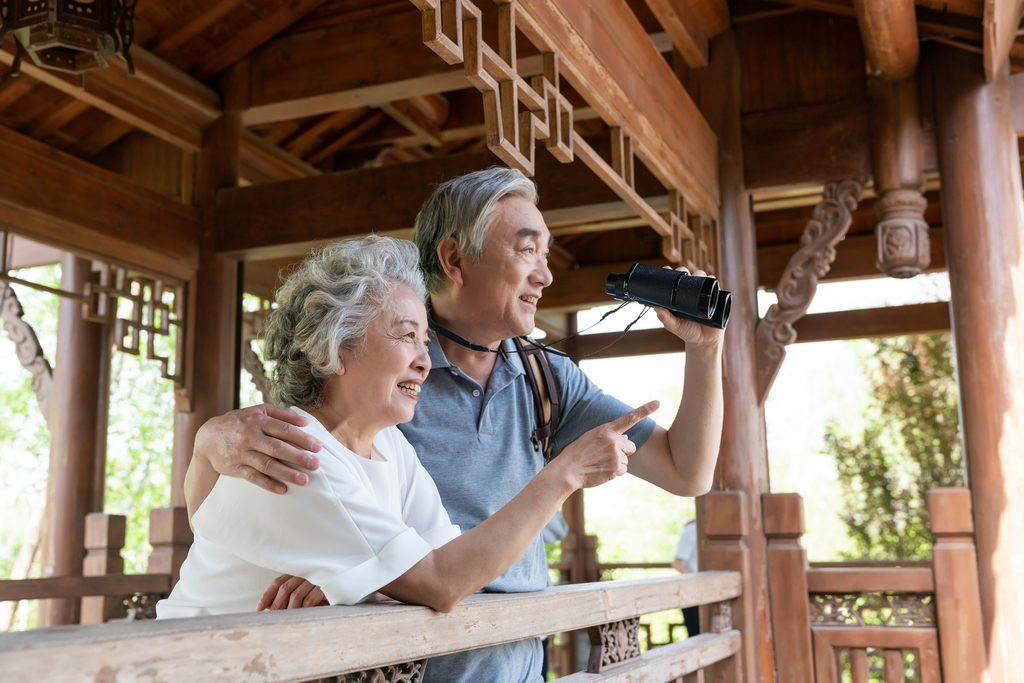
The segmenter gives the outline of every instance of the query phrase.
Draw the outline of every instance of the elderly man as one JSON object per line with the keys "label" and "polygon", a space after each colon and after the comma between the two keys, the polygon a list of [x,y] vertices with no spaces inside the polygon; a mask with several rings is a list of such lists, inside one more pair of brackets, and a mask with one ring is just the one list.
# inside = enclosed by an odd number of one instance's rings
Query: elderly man
{"label": "elderly man", "polygon": [[[453,179],[436,188],[417,218],[414,235],[428,287],[432,322],[459,337],[502,354],[472,349],[442,335],[430,347],[432,365],[413,420],[401,427],[435,482],[453,523],[465,530],[478,525],[514,497],[544,465],[544,457],[529,438],[536,421],[531,390],[510,339],[533,331],[538,302],[553,278],[546,261],[551,237],[538,208],[535,184],[515,169],[494,168]],[[682,320],[661,309],[656,311],[663,326],[686,342],[684,392],[677,417],[667,431],[647,418],[629,430],[620,442],[608,438],[608,424],[628,411],[630,407],[603,393],[567,358],[550,357],[561,396],[562,421],[554,437],[554,454],[571,449],[619,448],[630,454],[628,471],[678,496],[698,496],[710,489],[722,429],[721,331]],[[245,478],[269,490],[284,493],[283,481],[305,484],[308,476],[288,467],[288,462],[315,469],[319,445],[299,429],[293,412],[260,405],[213,419],[200,430],[186,481],[186,495],[190,511],[195,511],[221,474]],[[539,638],[435,658],[425,670],[428,681],[540,681],[542,656]],[[548,584],[544,546],[539,536],[521,559],[484,590],[499,592],[541,591]]]}

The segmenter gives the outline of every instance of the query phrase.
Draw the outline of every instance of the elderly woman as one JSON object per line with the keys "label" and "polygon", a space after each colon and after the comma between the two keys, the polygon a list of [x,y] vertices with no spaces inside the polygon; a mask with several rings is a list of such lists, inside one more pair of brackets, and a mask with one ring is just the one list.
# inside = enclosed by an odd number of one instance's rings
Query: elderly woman
{"label": "elderly woman", "polygon": [[[307,472],[309,483],[278,496],[234,477],[221,477],[192,519],[196,537],[171,596],[157,605],[159,619],[256,610],[263,592],[282,574],[299,577],[318,587],[330,604],[355,604],[378,594],[445,612],[493,580],[519,558],[573,490],[603,483],[626,472],[626,454],[584,453],[575,458],[558,457],[542,470],[522,492],[484,523],[461,535],[442,506],[436,487],[397,425],[412,419],[419,391],[430,369],[424,283],[417,266],[418,254],[413,244],[383,236],[337,242],[310,256],[280,289],[265,334],[265,358],[273,363],[273,398],[309,420],[304,429],[323,444],[320,469]],[[651,411],[647,406],[624,417],[623,430]]]}

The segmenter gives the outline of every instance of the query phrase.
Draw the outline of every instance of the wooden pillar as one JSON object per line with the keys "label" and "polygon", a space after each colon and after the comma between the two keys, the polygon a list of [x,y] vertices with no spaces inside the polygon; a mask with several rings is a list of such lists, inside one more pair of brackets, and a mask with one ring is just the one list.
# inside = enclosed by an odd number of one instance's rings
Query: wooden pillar
{"label": "wooden pillar", "polygon": [[933,563],[935,582],[935,599],[941,646],[941,662],[945,680],[966,683],[982,683],[985,669],[985,641],[983,624],[970,490],[966,488],[936,488],[928,492],[931,530],[935,537],[933,552]]}
{"label": "wooden pillar", "polygon": [[[105,326],[82,319],[83,303],[62,297],[59,306],[58,337],[53,396],[50,405],[50,456],[43,561],[43,577],[81,576],[84,556],[84,534],[86,514],[101,509],[102,499],[96,500],[95,478],[100,451],[98,445],[106,430],[99,422],[107,413],[100,406],[106,391],[101,382],[108,376],[103,369]],[[53,626],[79,622],[80,599],[55,599],[41,602],[39,609],[39,626]],[[67,254],[62,263],[62,289],[81,293],[91,273],[91,261]]]}
{"label": "wooden pillar", "polygon": [[[766,547],[760,503],[762,493],[768,491],[768,472],[764,412],[757,398],[755,328],[758,320],[757,293],[758,284],[755,231],[749,196],[745,189],[740,121],[740,61],[734,30],[723,32],[711,42],[711,65],[693,73],[695,96],[704,115],[718,137],[719,148],[721,276],[721,286],[733,294],[732,314],[725,338],[724,420],[721,448],[715,474],[715,490],[743,492],[749,504],[745,506],[745,546],[749,549],[751,568],[750,587],[739,601],[748,604],[753,622],[744,632],[745,647],[752,647],[745,661],[749,681],[774,681],[774,661],[766,565]],[[703,569],[723,569],[706,554]],[[702,522],[707,512],[698,510]]]}
{"label": "wooden pillar", "polygon": [[[743,594],[733,601],[732,616],[732,626],[742,632],[743,640],[740,652],[736,656],[707,668],[711,680],[723,683],[740,683],[751,680],[749,672],[756,670],[757,645],[756,616],[753,612],[751,601],[743,598],[750,593],[752,582],[752,555],[744,540],[749,537],[749,519],[748,500],[744,491],[714,491],[704,496],[704,517],[706,540],[704,556],[708,568],[727,571],[735,571],[741,573]],[[771,680],[775,675],[770,671]]]}
{"label": "wooden pillar", "polygon": [[790,683],[814,683],[814,674],[809,612],[808,608],[807,555],[799,541],[805,531],[802,498],[799,494],[765,494],[762,498],[766,533],[768,539],[767,554],[769,589],[772,608],[773,634],[777,651],[782,654],[776,661],[778,680]]}
{"label": "wooden pillar", "polygon": [[[122,515],[110,515],[97,512],[87,515],[85,526],[85,544],[86,554],[83,564],[83,576],[99,576],[124,573],[124,561],[120,553],[125,545],[126,517]],[[114,596],[93,596],[81,598],[81,624],[101,624],[108,620],[124,616],[120,597]]]}
{"label": "wooden pillar", "polygon": [[1024,566],[1024,466],[1020,445],[1024,442],[1024,270],[1024,208],[1017,140],[1013,124],[1010,74],[1006,61],[990,84],[985,82],[981,56],[933,44],[937,131],[946,255],[952,293],[951,312],[956,351],[964,450],[973,497],[986,654],[986,680],[997,682],[1016,680],[1024,669],[1024,592],[1021,588]]}
{"label": "wooden pillar", "polygon": [[190,379],[190,394],[175,414],[171,502],[173,506],[184,505],[183,482],[192,454],[196,432],[209,419],[235,408],[241,348],[238,319],[240,314],[239,263],[216,253],[216,225],[215,206],[217,190],[238,186],[241,125],[240,110],[244,105],[238,95],[248,91],[244,62],[229,68],[222,83],[225,100],[225,114],[207,130],[203,147],[197,158],[195,201],[203,209],[203,229],[201,237],[199,271],[189,286],[190,323],[187,330],[186,371]]}
{"label": "wooden pillar", "polygon": [[186,507],[169,507],[150,510],[150,529],[149,540],[153,549],[148,561],[147,574],[169,574],[171,578],[171,586],[174,586],[179,578],[181,566],[186,558],[193,539],[193,533],[190,527]]}

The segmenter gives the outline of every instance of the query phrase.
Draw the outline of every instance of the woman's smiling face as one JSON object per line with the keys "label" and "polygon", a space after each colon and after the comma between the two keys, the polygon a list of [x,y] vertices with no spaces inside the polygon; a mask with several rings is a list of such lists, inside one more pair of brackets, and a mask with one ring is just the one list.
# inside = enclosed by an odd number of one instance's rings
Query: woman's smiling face
{"label": "woman's smiling face", "polygon": [[398,284],[389,302],[368,326],[363,344],[357,351],[339,350],[343,367],[338,385],[341,392],[346,395],[346,403],[361,413],[365,421],[383,428],[410,421],[413,416],[420,388],[429,371],[431,364],[427,349],[429,342],[426,310],[422,302],[407,285]]}

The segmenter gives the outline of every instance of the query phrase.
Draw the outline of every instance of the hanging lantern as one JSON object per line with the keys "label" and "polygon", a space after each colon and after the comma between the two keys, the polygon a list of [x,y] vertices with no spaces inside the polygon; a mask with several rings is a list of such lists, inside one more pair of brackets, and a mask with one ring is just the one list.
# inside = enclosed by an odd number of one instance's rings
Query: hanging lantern
{"label": "hanging lantern", "polygon": [[13,32],[17,46],[17,54],[11,68],[12,76],[19,73],[21,61],[29,54],[38,67],[80,75],[107,67],[107,57],[120,53],[128,66],[129,74],[134,75],[134,67],[129,51],[134,35],[133,23],[136,0],[0,0],[0,44],[8,32]]}

